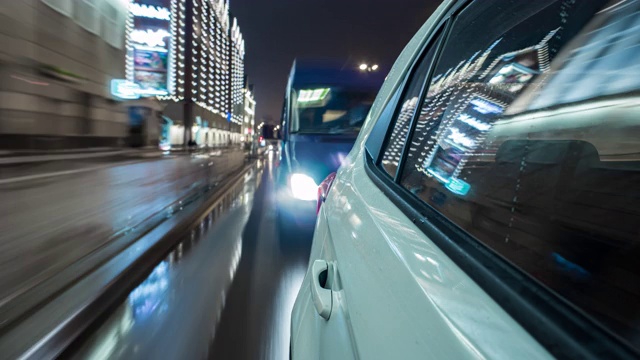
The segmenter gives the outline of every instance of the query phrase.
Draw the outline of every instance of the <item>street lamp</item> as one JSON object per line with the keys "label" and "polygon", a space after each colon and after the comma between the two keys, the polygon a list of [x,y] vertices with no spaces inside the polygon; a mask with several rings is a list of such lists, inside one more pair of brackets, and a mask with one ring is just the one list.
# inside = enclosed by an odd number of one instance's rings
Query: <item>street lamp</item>
{"label": "street lamp", "polygon": [[363,63],[359,66],[359,68],[360,70],[364,72],[364,71],[373,72],[371,71],[376,71],[379,69],[379,65],[375,64],[372,66],[367,65],[369,64]]}

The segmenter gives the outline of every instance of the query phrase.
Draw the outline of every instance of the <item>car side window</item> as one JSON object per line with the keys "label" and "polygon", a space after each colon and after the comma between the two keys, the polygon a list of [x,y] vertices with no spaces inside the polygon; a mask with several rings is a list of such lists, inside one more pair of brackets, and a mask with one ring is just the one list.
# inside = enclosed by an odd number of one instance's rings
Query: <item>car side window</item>
{"label": "car side window", "polygon": [[640,1],[509,0],[496,2],[475,1],[458,13],[432,76],[426,98],[421,104],[400,181],[403,187],[489,248],[640,350],[640,208],[637,201],[640,196],[640,102],[637,96],[640,86],[638,55],[640,51]]}
{"label": "car side window", "polygon": [[406,88],[396,111],[394,124],[385,146],[381,161],[382,168],[394,179],[401,159],[410,124],[415,114],[420,95],[432,64],[440,41],[440,36],[436,36],[430,43],[428,49],[422,58],[417,62],[416,67],[410,78]]}

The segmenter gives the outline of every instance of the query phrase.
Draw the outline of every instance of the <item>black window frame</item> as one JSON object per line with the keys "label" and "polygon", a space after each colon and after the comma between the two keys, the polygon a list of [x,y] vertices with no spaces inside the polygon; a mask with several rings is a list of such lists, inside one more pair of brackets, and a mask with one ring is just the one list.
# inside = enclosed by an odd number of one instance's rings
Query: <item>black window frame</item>
{"label": "black window frame", "polygon": [[[416,126],[420,108],[428,90],[428,86],[443,49],[449,42],[449,36],[457,15],[475,0],[460,0],[453,3],[430,33],[419,53],[412,61],[408,75],[385,106],[366,142],[364,155],[365,171],[372,181],[416,226],[538,342],[553,356],[560,358],[635,359],[640,357],[640,352],[595,321],[581,310],[540,283],[456,225],[435,209],[418,198],[400,185],[401,176],[408,152],[408,145]],[[417,68],[432,45],[439,46],[424,80],[416,110],[410,123],[399,164],[395,176],[391,177],[381,165],[382,158],[402,104],[399,103],[405,94]],[[441,40],[436,44],[432,43],[439,35]]]}

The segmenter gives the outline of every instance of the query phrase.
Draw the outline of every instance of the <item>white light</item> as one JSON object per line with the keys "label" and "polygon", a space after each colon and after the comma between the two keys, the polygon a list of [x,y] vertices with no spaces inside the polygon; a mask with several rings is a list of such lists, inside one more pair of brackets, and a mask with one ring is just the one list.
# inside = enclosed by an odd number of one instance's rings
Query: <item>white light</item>
{"label": "white light", "polygon": [[377,65],[373,65],[371,69],[374,71],[375,71],[380,67]]}
{"label": "white light", "polygon": [[490,129],[492,125],[483,122],[475,118],[465,114],[461,114],[458,119],[463,122],[481,131],[486,131]]}
{"label": "white light", "polygon": [[134,30],[131,34],[131,40],[134,42],[152,47],[161,46],[165,46],[165,38],[170,36],[170,33],[162,29],[158,29],[157,31],[147,30]]}
{"label": "white light", "polygon": [[133,47],[136,49],[141,50],[152,51],[157,52],[166,53],[169,51],[165,48],[161,47],[152,47],[141,45],[134,45]]}
{"label": "white light", "polygon": [[473,148],[475,145],[475,141],[469,138],[461,132],[460,131],[459,129],[455,128],[450,128],[450,135],[447,137],[450,139],[455,143],[463,146],[469,148]]}
{"label": "white light", "polygon": [[130,6],[130,10],[133,15],[137,17],[142,17],[163,20],[170,20],[170,16],[171,14],[169,10],[165,8],[141,4],[133,3]]}
{"label": "white light", "polygon": [[317,199],[318,186],[312,178],[307,175],[299,173],[294,173],[291,177],[290,181],[292,193],[295,198],[302,200],[308,201]]}
{"label": "white light", "polygon": [[368,66],[368,65],[364,63],[360,65],[359,68],[359,69],[365,71],[363,70],[367,70]]}

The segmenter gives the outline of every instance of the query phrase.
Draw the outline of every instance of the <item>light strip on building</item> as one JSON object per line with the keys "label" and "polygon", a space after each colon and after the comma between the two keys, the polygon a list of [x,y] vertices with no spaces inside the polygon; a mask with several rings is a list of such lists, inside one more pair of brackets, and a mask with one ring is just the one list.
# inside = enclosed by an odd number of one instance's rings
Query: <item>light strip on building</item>
{"label": "light strip on building", "polygon": [[133,15],[137,17],[142,17],[161,20],[165,20],[169,21],[171,14],[170,10],[162,7],[157,7],[149,5],[134,3],[130,3],[130,10]]}
{"label": "light strip on building", "polygon": [[461,114],[458,118],[461,122],[465,123],[481,131],[486,131],[490,129],[492,125],[483,122],[477,119],[466,114]]}
{"label": "light strip on building", "polygon": [[164,39],[170,36],[170,33],[163,29],[159,29],[155,31],[151,30],[136,30],[132,31],[130,36],[132,41],[136,43],[141,44],[147,45],[151,47],[165,47],[165,41]]}

